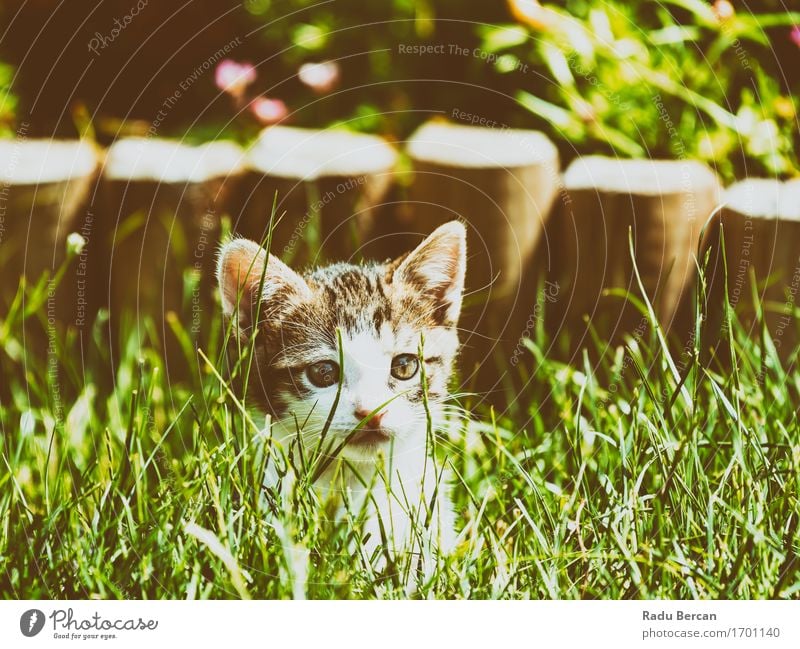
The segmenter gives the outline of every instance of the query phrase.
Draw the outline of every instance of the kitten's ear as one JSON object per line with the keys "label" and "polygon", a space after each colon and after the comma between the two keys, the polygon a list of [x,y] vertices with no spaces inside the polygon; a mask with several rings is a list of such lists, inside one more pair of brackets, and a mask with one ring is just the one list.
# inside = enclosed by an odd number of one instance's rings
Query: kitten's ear
{"label": "kitten's ear", "polygon": [[302,296],[309,292],[308,285],[298,274],[273,255],[267,255],[266,251],[254,242],[246,239],[233,239],[222,247],[218,261],[217,276],[224,316],[235,318],[237,331],[241,333],[250,329],[253,323],[258,302],[258,291],[263,282],[261,303],[266,305],[280,295],[292,293]]}
{"label": "kitten's ear", "polygon": [[393,282],[402,282],[420,292],[433,297],[446,324],[455,325],[460,314],[466,267],[466,230],[463,224],[457,221],[451,221],[439,227],[414,250],[400,261],[393,273]]}

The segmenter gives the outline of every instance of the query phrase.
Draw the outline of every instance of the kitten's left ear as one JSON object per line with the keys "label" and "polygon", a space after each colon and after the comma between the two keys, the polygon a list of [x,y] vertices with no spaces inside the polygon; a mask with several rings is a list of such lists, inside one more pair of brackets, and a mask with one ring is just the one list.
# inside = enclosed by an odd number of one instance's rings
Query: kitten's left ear
{"label": "kitten's left ear", "polygon": [[466,230],[463,224],[457,221],[451,221],[439,227],[430,235],[398,265],[392,276],[394,282],[399,281],[425,294],[433,297],[437,304],[437,309],[442,313],[444,324],[456,325],[460,313],[466,268]]}

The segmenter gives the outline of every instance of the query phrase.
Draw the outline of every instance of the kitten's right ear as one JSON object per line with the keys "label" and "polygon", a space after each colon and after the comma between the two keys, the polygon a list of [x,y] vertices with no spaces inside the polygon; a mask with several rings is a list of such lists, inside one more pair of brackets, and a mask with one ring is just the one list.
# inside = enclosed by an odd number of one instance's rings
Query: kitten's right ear
{"label": "kitten's right ear", "polygon": [[217,276],[224,316],[235,318],[236,329],[240,334],[249,330],[253,323],[258,302],[258,291],[263,282],[261,304],[265,305],[282,293],[295,293],[301,297],[309,292],[309,287],[301,277],[274,255],[267,255],[266,251],[254,242],[246,239],[233,239],[224,245],[220,252],[217,270]]}
{"label": "kitten's right ear", "polygon": [[443,321],[453,326],[458,320],[461,308],[466,268],[466,229],[460,221],[451,221],[439,227],[424,240],[418,247],[406,256],[389,265],[389,270],[393,278],[411,287],[416,291],[433,299],[436,309],[435,313],[442,313]]}

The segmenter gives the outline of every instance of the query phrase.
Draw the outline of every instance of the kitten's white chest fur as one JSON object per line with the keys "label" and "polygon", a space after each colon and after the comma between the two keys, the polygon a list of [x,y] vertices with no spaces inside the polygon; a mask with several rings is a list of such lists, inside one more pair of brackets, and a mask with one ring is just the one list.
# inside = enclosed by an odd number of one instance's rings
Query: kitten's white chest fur
{"label": "kitten's white chest fur", "polygon": [[[373,561],[373,567],[384,567],[387,556],[394,560],[410,555],[422,558],[424,567],[430,567],[436,555],[442,556],[451,553],[456,541],[455,517],[450,497],[452,475],[430,456],[424,444],[420,446],[417,439],[425,439],[426,431],[419,431],[419,436],[413,436],[414,443],[398,441],[381,453],[377,461],[359,462],[333,460],[315,481],[314,487],[321,502],[333,501],[337,506],[340,518],[363,519],[361,554],[364,561]],[[268,469],[264,484],[273,489],[277,482],[277,475],[273,469]],[[285,430],[279,423],[276,429]]]}

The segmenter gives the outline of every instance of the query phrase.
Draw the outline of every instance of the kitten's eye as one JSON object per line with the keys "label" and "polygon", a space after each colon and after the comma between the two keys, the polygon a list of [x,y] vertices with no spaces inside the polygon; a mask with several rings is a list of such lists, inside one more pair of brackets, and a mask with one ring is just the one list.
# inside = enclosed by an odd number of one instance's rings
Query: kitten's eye
{"label": "kitten's eye", "polygon": [[418,371],[419,365],[418,357],[412,354],[400,354],[392,359],[391,370],[391,375],[395,378],[401,380],[408,380],[414,377]]}
{"label": "kitten's eye", "polygon": [[306,372],[309,381],[314,385],[321,388],[329,387],[338,383],[340,372],[339,365],[332,361],[320,361],[307,367]]}

